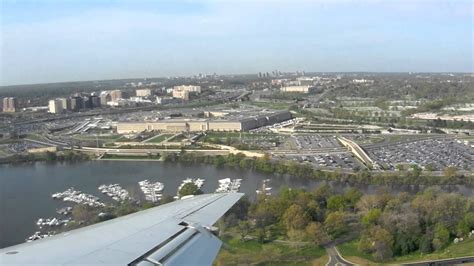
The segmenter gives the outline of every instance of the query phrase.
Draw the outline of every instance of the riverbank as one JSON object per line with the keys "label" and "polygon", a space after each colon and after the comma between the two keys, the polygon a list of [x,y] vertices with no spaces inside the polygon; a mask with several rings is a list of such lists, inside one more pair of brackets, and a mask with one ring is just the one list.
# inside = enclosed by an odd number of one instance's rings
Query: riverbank
{"label": "riverbank", "polygon": [[320,181],[333,181],[347,183],[355,185],[422,185],[426,186],[441,185],[462,185],[473,188],[474,186],[474,175],[461,173],[454,168],[447,169],[442,173],[435,174],[428,171],[424,171],[417,167],[415,167],[396,172],[379,172],[371,171],[367,169],[354,172],[341,169],[322,169],[316,168],[308,163],[303,163],[287,160],[274,160],[267,154],[261,157],[249,157],[242,153],[223,155],[212,155],[190,152],[184,150],[178,153],[174,152],[164,152],[160,154],[140,155],[132,155],[104,154],[96,159],[93,155],[74,151],[63,151],[55,153],[50,152],[35,154],[20,155],[11,157],[5,161],[0,160],[0,163],[21,163],[41,161],[82,161],[95,159],[104,160],[141,161],[160,161],[176,163],[177,162],[188,164],[202,164],[213,165],[217,167],[227,166],[233,168],[251,170],[266,174],[273,174],[286,175]]}
{"label": "riverbank", "polygon": [[73,162],[88,161],[93,159],[93,156],[81,152],[71,151],[67,151],[53,152],[31,153],[21,154],[16,154],[11,156],[0,158],[0,164],[19,164],[23,163],[46,162]]}
{"label": "riverbank", "polygon": [[374,172],[367,169],[355,172],[347,172],[342,169],[337,169],[333,171],[325,171],[316,168],[308,163],[303,163],[287,160],[272,160],[268,154],[260,158],[248,157],[243,154],[230,154],[226,156],[219,155],[215,156],[198,156],[192,153],[182,152],[178,154],[173,153],[163,154],[163,160],[169,162],[178,162],[192,164],[198,163],[203,164],[210,164],[218,167],[227,166],[240,169],[254,170],[262,173],[286,175],[314,180],[327,181],[334,181],[352,184],[379,185],[462,185],[470,187],[474,187],[474,175],[465,175],[452,168],[441,175],[433,175],[416,167],[402,171],[396,172]]}

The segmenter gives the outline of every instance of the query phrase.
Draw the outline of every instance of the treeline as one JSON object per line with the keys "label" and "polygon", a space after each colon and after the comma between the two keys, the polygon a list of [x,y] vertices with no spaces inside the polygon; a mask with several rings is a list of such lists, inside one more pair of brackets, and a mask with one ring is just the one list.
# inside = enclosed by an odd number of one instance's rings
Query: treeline
{"label": "treeline", "polygon": [[308,163],[300,163],[295,161],[277,160],[273,160],[268,154],[261,158],[247,157],[243,153],[235,154],[211,156],[194,153],[180,152],[182,153],[171,153],[163,154],[163,160],[168,162],[197,163],[211,164],[217,167],[221,167],[225,166],[258,171],[264,173],[273,173],[282,175],[286,174],[292,176],[311,179],[341,182],[353,184],[395,185],[459,185],[474,186],[474,177],[468,176],[458,173],[455,168],[450,168],[441,176],[430,175],[428,171],[424,174],[422,170],[416,167],[397,172],[372,172],[368,170],[363,170],[353,173],[342,172],[338,170],[330,171],[323,171],[314,167]]}
{"label": "treeline", "polygon": [[47,151],[49,152],[41,153],[16,154],[15,155],[8,157],[0,159],[0,163],[11,163],[16,164],[14,163],[36,162],[40,161],[55,162],[70,162],[85,161],[90,159],[90,156],[84,153],[71,151],[55,152],[51,152]]}
{"label": "treeline", "polygon": [[407,193],[391,194],[385,191],[380,191],[372,195],[364,195],[356,189],[352,188],[342,193],[337,193],[328,186],[324,185],[311,192],[300,189],[285,188],[276,196],[260,196],[254,204],[244,199],[230,210],[223,220],[224,225],[237,231],[241,240],[256,239],[262,243],[285,239],[296,242],[310,242],[316,245],[323,245],[333,241],[339,242],[357,239],[359,252],[367,254],[375,261],[387,261],[396,256],[406,255],[417,251],[428,253],[443,249],[457,237],[466,239],[474,228],[474,199],[451,193],[446,193],[430,188],[416,195],[411,195]]}

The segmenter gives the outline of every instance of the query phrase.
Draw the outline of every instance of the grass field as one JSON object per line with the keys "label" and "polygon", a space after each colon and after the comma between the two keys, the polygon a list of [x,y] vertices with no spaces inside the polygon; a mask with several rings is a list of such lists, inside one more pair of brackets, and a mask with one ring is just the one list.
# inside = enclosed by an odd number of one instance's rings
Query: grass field
{"label": "grass field", "polygon": [[[474,238],[471,238],[457,244],[451,244],[447,247],[439,251],[433,253],[427,254],[423,254],[420,252],[414,252],[408,255],[396,257],[387,263],[394,263],[392,264],[411,262],[452,258],[459,257],[474,256]],[[371,256],[360,252],[357,249],[357,240],[345,243],[338,246],[338,249],[343,257],[355,263],[367,265],[380,265],[374,262]]]}
{"label": "grass field", "polygon": [[287,110],[294,103],[276,102],[251,102],[250,104],[254,106],[271,109],[280,110]]}
{"label": "grass field", "polygon": [[273,242],[262,244],[254,240],[243,242],[236,238],[224,239],[224,245],[214,263],[214,265],[299,265],[323,265],[328,261],[324,249],[313,245],[309,245],[297,247],[287,244]]}
{"label": "grass field", "polygon": [[171,137],[172,136],[174,135],[172,134],[160,134],[162,135],[158,135],[158,136],[153,138],[146,141],[148,143],[158,143],[162,142],[166,139]]}

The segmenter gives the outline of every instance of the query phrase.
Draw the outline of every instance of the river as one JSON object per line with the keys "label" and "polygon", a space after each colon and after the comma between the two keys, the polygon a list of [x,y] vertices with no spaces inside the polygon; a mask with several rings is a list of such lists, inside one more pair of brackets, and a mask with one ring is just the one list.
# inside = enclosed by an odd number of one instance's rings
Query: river
{"label": "river", "polygon": [[[71,204],[51,199],[51,194],[63,191],[70,187],[101,197],[105,201],[111,200],[100,193],[97,188],[101,184],[118,183],[133,194],[140,193],[137,182],[145,179],[162,182],[165,186],[163,193],[169,195],[175,195],[177,188],[183,179],[190,177],[206,178],[202,191],[207,192],[214,192],[218,185],[218,179],[225,178],[243,178],[241,191],[247,194],[251,199],[256,197],[256,189],[260,188],[263,180],[270,178],[270,186],[276,191],[283,186],[314,189],[324,182],[291,177],[263,174],[252,171],[227,168],[217,168],[211,165],[188,165],[149,161],[145,162],[127,161],[88,161],[76,163],[38,163],[0,166],[0,248],[24,242],[25,239],[38,230],[35,223],[38,218],[58,217],[56,210],[62,207],[71,206]],[[471,197],[474,193],[472,189],[461,186],[450,186],[443,189],[450,191],[455,191]],[[397,192],[401,191],[416,192],[420,190],[420,186],[405,186],[401,187],[387,187],[388,191]],[[373,193],[383,186],[357,186],[364,193]],[[342,191],[350,187],[346,184],[329,184],[337,191]]]}

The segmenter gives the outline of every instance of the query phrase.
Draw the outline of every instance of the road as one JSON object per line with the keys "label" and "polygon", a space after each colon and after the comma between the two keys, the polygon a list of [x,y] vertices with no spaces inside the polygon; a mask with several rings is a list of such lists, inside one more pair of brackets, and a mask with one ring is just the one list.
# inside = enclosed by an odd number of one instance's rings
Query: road
{"label": "road", "polygon": [[474,256],[473,256],[468,257],[456,258],[440,260],[427,261],[423,261],[414,263],[409,263],[403,264],[401,265],[418,266],[435,266],[450,265],[454,265],[468,263],[471,265],[474,263]]}
{"label": "road", "polygon": [[[474,261],[474,256],[470,256],[468,257],[464,257],[448,259],[434,260],[430,260],[411,263],[405,263],[400,265],[413,266],[438,266],[463,264],[468,263],[471,265]],[[329,257],[329,261],[325,264],[328,266],[345,265],[356,265],[344,259],[340,254],[337,249],[334,245],[326,246],[326,251]]]}
{"label": "road", "polygon": [[326,251],[329,257],[329,261],[326,264],[326,266],[333,266],[340,265],[338,266],[347,265],[356,265],[354,264],[349,262],[343,258],[342,257],[337,250],[334,245],[333,245],[326,247]]}

